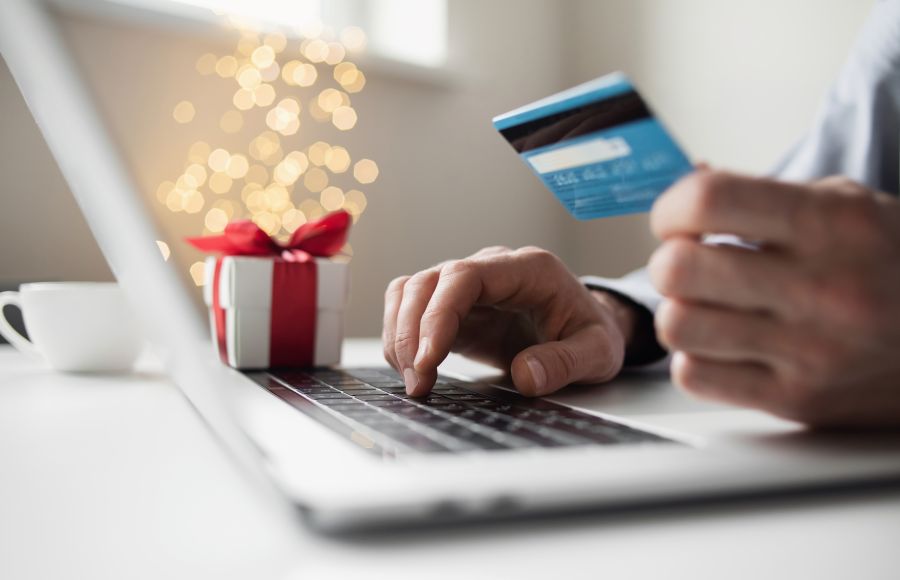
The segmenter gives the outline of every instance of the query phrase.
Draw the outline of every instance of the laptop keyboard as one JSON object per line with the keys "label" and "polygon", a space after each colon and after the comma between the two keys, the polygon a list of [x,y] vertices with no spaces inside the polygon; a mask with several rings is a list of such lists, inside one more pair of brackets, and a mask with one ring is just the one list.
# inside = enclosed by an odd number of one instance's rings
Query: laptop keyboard
{"label": "laptop keyboard", "polygon": [[346,434],[363,447],[392,454],[484,451],[593,445],[614,445],[673,442],[658,435],[544,400],[529,399],[506,391],[487,394],[477,391],[477,384],[440,377],[429,396],[418,398],[408,396],[399,373],[387,368],[289,371],[247,374],[270,392],[335,430]]}

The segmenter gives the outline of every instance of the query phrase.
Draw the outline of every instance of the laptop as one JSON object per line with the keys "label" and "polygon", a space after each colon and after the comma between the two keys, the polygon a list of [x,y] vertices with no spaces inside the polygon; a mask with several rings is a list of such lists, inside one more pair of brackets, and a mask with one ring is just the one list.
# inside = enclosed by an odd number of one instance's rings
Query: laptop
{"label": "laptop", "polygon": [[[658,409],[653,396],[632,398],[634,408],[625,417],[612,414],[596,389],[573,389],[552,400],[524,399],[508,388],[443,374],[432,394],[423,400],[406,397],[401,378],[386,365],[242,373],[221,364],[212,350],[204,318],[191,300],[184,278],[159,256],[153,222],[46,3],[33,0],[0,1],[0,50],[109,264],[160,350],[171,378],[243,472],[262,492],[300,512],[311,526],[334,532],[374,526],[418,524],[626,506],[900,479],[900,440],[880,434],[824,435],[751,411],[713,409],[688,403]],[[655,374],[624,376],[610,386],[642,393],[674,393],[666,377]],[[382,288],[356,288],[361,292],[383,292]]]}

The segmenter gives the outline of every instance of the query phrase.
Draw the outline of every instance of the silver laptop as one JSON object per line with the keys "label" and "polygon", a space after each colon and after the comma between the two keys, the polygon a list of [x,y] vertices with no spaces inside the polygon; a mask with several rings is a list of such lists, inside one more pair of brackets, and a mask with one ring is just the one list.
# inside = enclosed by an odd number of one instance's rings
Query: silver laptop
{"label": "silver laptop", "polygon": [[[442,376],[431,396],[416,400],[405,395],[402,380],[389,367],[301,369],[244,374],[223,366],[213,354],[205,323],[177,272],[160,258],[152,220],[44,1],[4,0],[0,4],[0,49],[115,275],[142,316],[164,358],[171,377],[245,473],[287,508],[298,508],[313,525],[332,530],[391,524],[408,524],[609,507],[825,486],[838,486],[900,478],[900,441],[881,435],[818,435],[752,411],[714,410],[685,402],[660,408],[656,396],[634,398],[627,418],[606,414],[590,388],[559,395],[560,402],[527,400],[502,387],[470,382],[459,376]],[[668,380],[652,373],[621,378],[618,382],[639,393],[671,393]],[[382,288],[358,288],[358,292],[382,292]]]}

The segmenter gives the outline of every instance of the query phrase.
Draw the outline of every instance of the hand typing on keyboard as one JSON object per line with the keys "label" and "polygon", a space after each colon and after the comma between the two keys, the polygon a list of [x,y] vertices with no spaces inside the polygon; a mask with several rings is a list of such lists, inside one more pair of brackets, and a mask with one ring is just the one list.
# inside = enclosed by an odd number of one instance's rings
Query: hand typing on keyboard
{"label": "hand typing on keyboard", "polygon": [[408,394],[418,396],[427,395],[437,379],[437,367],[452,350],[510,372],[517,389],[524,395],[537,396],[551,393],[570,383],[595,383],[612,379],[622,367],[626,345],[631,338],[635,315],[631,308],[612,295],[587,290],[554,254],[535,248],[511,249],[496,247],[485,249],[465,259],[445,262],[410,276],[403,276],[392,281],[386,290],[383,337],[385,358],[403,377]]}

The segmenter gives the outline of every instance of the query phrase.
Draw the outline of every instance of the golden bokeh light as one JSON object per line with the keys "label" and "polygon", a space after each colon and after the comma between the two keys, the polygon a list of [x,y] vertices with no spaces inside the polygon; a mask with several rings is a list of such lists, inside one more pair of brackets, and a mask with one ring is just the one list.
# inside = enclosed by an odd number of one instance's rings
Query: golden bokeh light
{"label": "golden bokeh light", "polygon": [[265,36],[263,43],[267,46],[271,47],[275,53],[281,53],[286,49],[287,43],[287,39],[285,35],[279,32],[274,32]]}
{"label": "golden bokeh light", "polygon": [[309,114],[313,117],[313,119],[319,122],[326,122],[330,120],[331,116],[328,112],[323,110],[318,103],[318,98],[313,98],[315,99],[310,100],[308,110]]}
{"label": "golden bokeh light", "polygon": [[220,148],[214,150],[209,154],[208,161],[208,166],[215,172],[224,172],[226,169],[231,156],[227,150]]}
{"label": "golden bokeh light", "polygon": [[325,154],[324,158],[325,166],[333,173],[343,173],[349,168],[351,161],[349,153],[344,147],[338,146],[333,147],[329,147]]}
{"label": "golden bokeh light", "polygon": [[280,65],[276,62],[274,62],[269,66],[260,70],[261,79],[267,83],[275,81],[279,78],[280,74]]}
{"label": "golden bokeh light", "polygon": [[344,199],[343,208],[355,217],[356,217],[365,211],[367,204],[367,198],[363,192],[354,189],[347,191],[344,195]]}
{"label": "golden bokeh light", "polygon": [[328,45],[324,40],[316,38],[303,43],[302,50],[304,56],[312,63],[319,63],[324,61],[328,54]]}
{"label": "golden bokeh light", "polygon": [[290,208],[282,214],[282,227],[289,235],[306,222],[306,217],[303,212],[295,208]]}
{"label": "golden bokeh light", "polygon": [[233,110],[228,110],[221,118],[219,124],[220,127],[223,132],[231,134],[238,133],[243,127],[244,121],[243,116],[239,111]]}
{"label": "golden bokeh light", "polygon": [[341,106],[334,110],[332,117],[332,122],[336,128],[342,131],[347,131],[351,129],[356,125],[358,118],[356,111],[352,107],[346,106]]}
{"label": "golden bokeh light", "polygon": [[216,73],[216,69],[217,59],[215,55],[211,53],[207,53],[198,58],[195,65],[196,70],[202,75],[207,76]]}
{"label": "golden bokeh light", "polygon": [[224,212],[226,216],[228,221],[234,219],[238,213],[237,205],[232,201],[227,199],[220,199],[213,202],[213,207],[220,210]]}
{"label": "golden bokeh light", "polygon": [[198,190],[191,190],[182,195],[183,202],[182,207],[185,212],[191,214],[199,213],[203,209],[205,202],[204,196]]}
{"label": "golden bokeh light", "polygon": [[304,174],[304,185],[310,192],[315,193],[320,192],[328,186],[329,181],[328,176],[323,170],[316,167],[312,167]]}
{"label": "golden bokeh light", "polygon": [[252,109],[255,103],[254,92],[246,89],[241,88],[234,93],[232,101],[233,105],[238,109],[242,111],[246,111]]}
{"label": "golden bokeh light", "polygon": [[281,226],[280,220],[278,216],[268,211],[263,211],[253,215],[251,219],[262,229],[269,235],[273,235],[276,234]]}
{"label": "golden bokeh light", "polygon": [[284,211],[290,206],[290,195],[286,188],[278,183],[267,186],[263,193],[263,203],[268,210],[275,212]]}
{"label": "golden bokeh light", "polygon": [[193,188],[199,188],[204,184],[207,178],[207,172],[204,166],[198,163],[193,163],[187,167],[183,176],[188,183],[186,184]]}
{"label": "golden bokeh light", "polygon": [[193,104],[190,101],[184,100],[175,105],[172,115],[176,122],[183,124],[189,123],[194,119],[196,111]]}
{"label": "golden bokeh light", "polygon": [[340,34],[340,40],[349,52],[354,52],[360,51],[365,48],[366,42],[366,36],[363,30],[357,26],[351,26],[342,30]]}
{"label": "golden bokeh light", "polygon": [[277,133],[270,131],[264,131],[250,142],[249,154],[255,159],[263,162],[275,155],[280,148],[280,140]]}
{"label": "golden bokeh light", "polygon": [[278,105],[270,110],[266,116],[266,123],[269,128],[286,136],[295,134],[299,130],[300,124],[299,116],[300,110],[300,103],[293,99],[289,98],[281,100]]}
{"label": "golden bokeh light", "polygon": [[293,83],[301,87],[308,87],[314,85],[318,77],[318,71],[314,66],[308,63],[301,63],[293,69],[291,77]]}
{"label": "golden bokeh light", "polygon": [[164,260],[164,261],[168,261],[171,255],[171,251],[170,248],[166,242],[157,239],[156,243],[161,254]]}
{"label": "golden bokeh light", "polygon": [[192,263],[189,269],[190,275],[195,285],[199,287],[205,285],[205,276],[206,272],[205,263],[202,261],[197,261]]}
{"label": "golden bokeh light", "polygon": [[213,233],[219,233],[223,231],[228,222],[228,216],[225,211],[219,208],[211,208],[206,214],[204,221],[206,229]]}
{"label": "golden bokeh light", "polygon": [[272,104],[276,97],[276,92],[271,84],[264,83],[259,85],[257,88],[252,91],[253,99],[255,104],[261,107],[266,107]]}
{"label": "golden bokeh light", "polygon": [[233,77],[238,67],[237,59],[234,56],[226,55],[217,60],[215,67],[215,71],[220,77],[225,78]]}
{"label": "golden bokeh light", "polygon": [[331,146],[327,143],[323,141],[317,141],[309,146],[307,150],[310,162],[318,166],[324,166],[327,160],[327,156],[331,149]]}
{"label": "golden bokeh light", "polygon": [[325,210],[330,211],[335,211],[341,208],[344,202],[344,192],[339,188],[334,186],[330,186],[322,189],[320,196],[320,203]]}
{"label": "golden bokeh light", "polygon": [[328,50],[324,60],[326,64],[334,66],[342,62],[346,55],[345,47],[341,44],[336,42],[328,43]]}
{"label": "golden bokeh light", "polygon": [[378,178],[379,172],[377,164],[372,159],[362,159],[354,165],[353,174],[355,179],[362,184],[368,184],[373,182]]}
{"label": "golden bokeh light", "polygon": [[238,41],[237,50],[238,53],[246,57],[251,55],[260,44],[258,36],[251,31],[247,31],[247,33],[242,35],[241,39]]}
{"label": "golden bokeh light", "polygon": [[259,86],[262,82],[260,71],[252,65],[247,64],[242,66],[236,73],[235,77],[241,87],[251,91]]}
{"label": "golden bokeh light", "polygon": [[297,207],[298,210],[302,211],[308,220],[313,220],[322,216],[325,212],[318,201],[314,199],[304,199]]}
{"label": "golden bokeh light", "polygon": [[275,168],[273,172],[273,180],[277,183],[287,186],[293,185],[302,174],[308,169],[309,163],[306,155],[301,152],[294,151],[287,155]]}
{"label": "golden bokeh light", "polygon": [[251,53],[251,61],[258,69],[264,69],[270,66],[275,62],[276,54],[274,48],[265,44],[258,47]]}
{"label": "golden bokeh light", "polygon": [[210,153],[210,145],[204,141],[197,141],[191,145],[188,154],[188,161],[195,163],[199,163],[203,164],[207,162],[208,157]]}
{"label": "golden bokeh light", "polygon": [[343,104],[343,98],[341,92],[333,88],[327,88],[320,92],[317,98],[317,103],[321,109],[329,113],[333,112]]}
{"label": "golden bokeh light", "polygon": [[244,177],[247,173],[249,169],[249,162],[246,156],[239,154],[235,154],[230,157],[226,166],[226,174],[233,179],[239,179]]}
{"label": "golden bokeh light", "polygon": [[212,192],[219,194],[224,194],[230,191],[233,185],[233,179],[228,174],[221,172],[217,172],[209,177],[209,187]]}
{"label": "golden bokeh light", "polygon": [[343,80],[345,80],[341,84],[344,89],[350,93],[358,93],[363,89],[366,83],[366,78],[362,71],[358,70],[348,75],[344,75]]}

